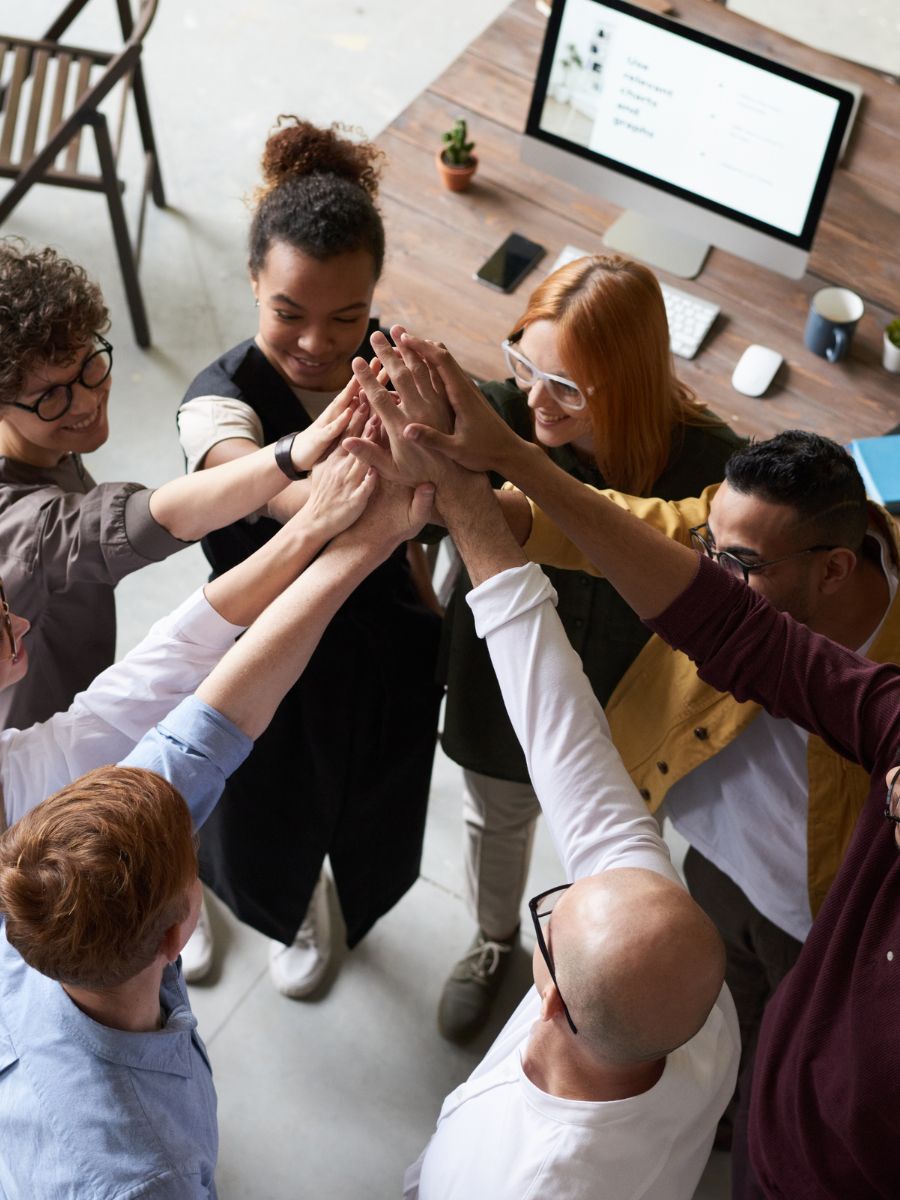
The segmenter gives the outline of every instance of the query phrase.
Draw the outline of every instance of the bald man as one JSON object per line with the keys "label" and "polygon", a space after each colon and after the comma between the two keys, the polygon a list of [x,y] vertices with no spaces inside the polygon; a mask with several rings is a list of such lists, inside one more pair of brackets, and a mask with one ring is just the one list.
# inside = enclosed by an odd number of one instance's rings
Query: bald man
{"label": "bald man", "polygon": [[[471,475],[442,460],[421,474],[437,483],[438,504],[475,587],[468,597],[479,635],[485,637],[511,721],[524,750],[531,778],[569,881],[530,901],[537,943],[533,963],[534,985],[472,1076],[445,1099],[434,1136],[403,1182],[406,1200],[519,1200],[523,1197],[619,1200],[690,1200],[706,1162],[719,1118],[733,1091],[739,1055],[739,1034],[734,1006],[724,983],[724,950],[713,924],[684,890],[653,820],[611,743],[606,720],[554,610],[555,592],[537,565],[527,564],[483,477]],[[396,416],[368,371],[363,381],[389,433],[396,435],[408,417]],[[391,439],[397,455],[417,452]]]}

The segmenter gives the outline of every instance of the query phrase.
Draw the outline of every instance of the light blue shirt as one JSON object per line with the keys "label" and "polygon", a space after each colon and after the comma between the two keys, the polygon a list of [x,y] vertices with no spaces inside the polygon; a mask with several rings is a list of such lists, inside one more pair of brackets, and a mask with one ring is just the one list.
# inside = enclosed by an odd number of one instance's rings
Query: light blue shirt
{"label": "light blue shirt", "polygon": [[[159,997],[166,1025],[152,1034],[115,1030],[93,1021],[71,1001],[60,984],[29,968],[7,940],[0,926],[0,1194],[3,1200],[133,1200],[193,1200],[216,1197],[214,1174],[218,1145],[215,1090],[207,1054],[197,1031],[179,964],[166,968]],[[122,765],[147,768],[167,778],[185,797],[197,825],[202,824],[220,796],[224,782],[249,753],[253,741],[215,710],[190,696],[142,740]]]}

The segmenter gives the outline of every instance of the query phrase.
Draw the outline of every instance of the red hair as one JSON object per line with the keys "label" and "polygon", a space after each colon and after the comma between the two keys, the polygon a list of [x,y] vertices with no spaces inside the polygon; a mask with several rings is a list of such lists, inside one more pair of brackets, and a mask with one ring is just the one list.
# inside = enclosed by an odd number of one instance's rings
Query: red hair
{"label": "red hair", "polygon": [[636,495],[646,495],[669,461],[673,434],[681,424],[711,423],[717,420],[698,404],[692,392],[675,376],[669,345],[669,331],[661,290],[655,275],[643,265],[617,256],[590,256],[574,261],[548,276],[531,296],[526,309],[509,338],[515,341],[527,326],[539,320],[551,320],[557,327],[559,357],[566,371],[585,396],[593,427],[594,457],[609,486]]}
{"label": "red hair", "polygon": [[188,917],[190,888],[197,875],[197,860],[190,813],[181,795],[162,777],[143,769],[112,766],[94,770],[43,801],[7,830],[0,840],[0,909],[5,917],[7,939],[31,967],[59,982],[88,987],[113,987],[134,976],[154,961],[166,930]]}

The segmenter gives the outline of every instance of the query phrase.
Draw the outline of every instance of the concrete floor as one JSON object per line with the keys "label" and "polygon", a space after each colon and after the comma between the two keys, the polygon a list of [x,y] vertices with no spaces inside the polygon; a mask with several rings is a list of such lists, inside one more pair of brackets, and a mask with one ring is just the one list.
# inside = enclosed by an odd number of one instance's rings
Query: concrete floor
{"label": "concrete floor", "polygon": [[[103,202],[98,196],[35,188],[3,231],[58,246],[100,280],[112,312],[115,367],[110,443],[91,458],[96,479],[137,479],[155,485],[183,470],[173,418],[185,386],[197,370],[256,327],[245,269],[246,209],[241,199],[256,184],[256,164],[266,132],[279,112],[295,112],[324,123],[337,118],[376,135],[502,8],[507,0],[431,0],[418,6],[395,0],[313,2],[302,0],[220,0],[215,4],[163,2],[147,43],[146,68],[170,209],[148,212],[142,275],[155,348],[141,353],[133,342]],[[434,1023],[442,980],[473,932],[462,901],[459,770],[438,753],[421,881],[352,954],[338,953],[338,969],[314,1002],[291,1002],[277,995],[267,979],[265,938],[236,922],[219,904],[212,907],[219,948],[211,982],[193,989],[192,998],[214,1065],[219,1095],[221,1149],[218,1184],[222,1199],[286,1200],[322,1194],[337,1200],[398,1196],[402,1172],[428,1138],[444,1095],[468,1074],[503,1021],[502,1012],[478,1044],[464,1051],[441,1042]],[[153,620],[205,578],[205,559],[194,549],[125,580],[119,589],[120,650],[128,649]],[[72,31],[71,41],[109,44],[113,5],[96,0]],[[37,35],[60,3],[30,0],[3,15],[7,30]],[[526,895],[552,885],[562,877],[554,852],[541,832]],[[719,1200],[728,1194],[728,1156],[715,1155],[697,1197]],[[502,996],[509,1010],[531,982],[528,937]]]}

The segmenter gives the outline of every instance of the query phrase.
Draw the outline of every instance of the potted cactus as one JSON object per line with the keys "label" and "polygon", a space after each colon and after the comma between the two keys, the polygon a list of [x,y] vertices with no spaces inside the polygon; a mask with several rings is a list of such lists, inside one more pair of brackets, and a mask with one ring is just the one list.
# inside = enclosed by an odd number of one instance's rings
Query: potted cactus
{"label": "potted cactus", "polygon": [[459,192],[467,189],[477,168],[478,159],[472,152],[475,143],[468,140],[467,122],[461,117],[455,120],[453,128],[443,134],[443,145],[437,155],[437,166],[444,185],[448,190]]}
{"label": "potted cactus", "polygon": [[893,373],[900,373],[900,317],[896,317],[885,326],[883,337],[883,365],[886,370]]}

